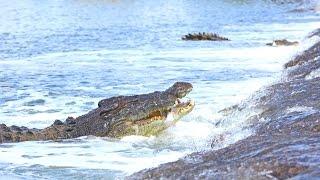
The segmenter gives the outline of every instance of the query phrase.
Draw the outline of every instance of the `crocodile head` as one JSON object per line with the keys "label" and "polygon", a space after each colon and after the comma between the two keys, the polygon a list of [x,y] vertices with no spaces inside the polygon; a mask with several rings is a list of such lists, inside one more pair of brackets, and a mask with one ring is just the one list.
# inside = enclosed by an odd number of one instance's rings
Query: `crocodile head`
{"label": "crocodile head", "polygon": [[126,108],[121,109],[118,113],[124,115],[122,119],[117,121],[111,125],[107,136],[119,138],[130,135],[136,135],[147,136],[156,135],[176,123],[180,119],[192,111],[196,103],[192,100],[188,100],[184,101],[182,99],[192,90],[192,86],[190,83],[182,82],[177,82],[172,86],[165,91],[158,91],[153,93],[135,96],[135,101],[126,104]]}

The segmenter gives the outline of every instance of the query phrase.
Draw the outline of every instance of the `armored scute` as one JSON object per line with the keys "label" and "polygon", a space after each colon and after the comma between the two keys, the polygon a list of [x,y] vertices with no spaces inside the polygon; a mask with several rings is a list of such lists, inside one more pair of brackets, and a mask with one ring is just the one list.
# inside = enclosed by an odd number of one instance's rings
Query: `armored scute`
{"label": "armored scute", "polygon": [[183,36],[182,39],[183,40],[200,41],[229,41],[229,39],[225,37],[219,36],[218,34],[214,33],[215,34],[211,33],[204,33],[206,32],[200,33],[200,32],[198,33],[188,34]]}

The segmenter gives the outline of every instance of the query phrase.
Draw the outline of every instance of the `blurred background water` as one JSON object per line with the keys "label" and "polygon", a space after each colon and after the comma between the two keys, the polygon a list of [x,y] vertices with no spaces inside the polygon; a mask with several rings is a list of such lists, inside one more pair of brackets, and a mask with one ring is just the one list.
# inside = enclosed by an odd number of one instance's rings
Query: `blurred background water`
{"label": "blurred background water", "polygon": [[[132,136],[117,140],[105,138],[86,137],[58,142],[31,142],[0,144],[0,174],[6,178],[41,178],[45,179],[86,178],[110,179],[119,178],[141,169],[153,167],[166,162],[173,161],[189,153],[210,148],[212,136],[233,132],[228,138],[220,143],[222,147],[246,137],[252,133],[250,130],[242,130],[241,125],[246,118],[237,115],[230,124],[218,128],[214,124],[221,118],[217,111],[239,102],[261,87],[275,80],[279,77],[283,64],[306,45],[302,38],[309,32],[319,26],[319,15],[309,8],[315,9],[317,1],[284,1],[280,3],[271,1],[229,0],[179,0],[175,1],[119,0],[55,0],[49,1],[27,0],[0,1],[0,123],[40,128],[50,125],[56,119],[64,120],[69,116],[78,116],[96,107],[99,100],[112,96],[138,94],[164,90],[177,81],[186,81],[194,84],[194,91],[188,96],[196,101],[196,107],[192,113],[157,137],[144,137]],[[216,32],[232,40],[227,42],[198,42],[182,41],[180,36],[195,32]],[[303,46],[279,47],[266,47],[265,43],[284,38],[301,41]]]}

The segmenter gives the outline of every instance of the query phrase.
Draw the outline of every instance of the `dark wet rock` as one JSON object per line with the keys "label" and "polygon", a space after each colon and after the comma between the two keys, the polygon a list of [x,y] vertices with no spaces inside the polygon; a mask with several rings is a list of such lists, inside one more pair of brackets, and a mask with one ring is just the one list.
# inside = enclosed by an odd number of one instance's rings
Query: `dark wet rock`
{"label": "dark wet rock", "polygon": [[64,125],[64,123],[63,122],[59,120],[55,120],[53,124],[54,125]]}
{"label": "dark wet rock", "polygon": [[76,124],[75,118],[71,117],[68,117],[65,122],[67,125],[71,125]]}
{"label": "dark wet rock", "polygon": [[297,42],[299,41],[292,41],[292,42],[285,39],[280,39],[282,40],[275,40],[271,43],[266,43],[266,45],[271,46],[291,46],[300,44]]}
{"label": "dark wet rock", "polygon": [[317,37],[315,36],[320,37],[320,28],[318,29],[317,29],[311,32],[307,37],[308,38]]}
{"label": "dark wet rock", "polygon": [[64,131],[69,132],[70,132],[74,130],[73,128],[68,128]]}
{"label": "dark wet rock", "polygon": [[11,131],[9,127],[8,127],[4,124],[0,124],[0,130],[6,132],[10,132]]}
{"label": "dark wet rock", "polygon": [[26,135],[30,135],[31,136],[35,134],[31,131],[29,129],[26,133]]}
{"label": "dark wet rock", "polygon": [[13,125],[11,126],[10,127],[11,131],[15,131],[20,132],[23,130],[18,126]]}
{"label": "dark wet rock", "polygon": [[22,131],[28,131],[30,129],[26,128],[28,127],[22,126],[20,127]]}
{"label": "dark wet rock", "polygon": [[229,39],[218,35],[218,34],[209,33],[205,33],[205,32],[202,33],[198,32],[200,33],[188,34],[183,36],[182,39],[183,40],[201,41],[229,41]]}
{"label": "dark wet rock", "polygon": [[318,57],[319,59],[320,53],[320,42],[317,42],[317,43],[308,49],[303,52],[303,53],[298,55],[293,59],[284,65],[285,69],[286,68],[292,67],[297,65],[301,65],[308,62],[317,60]]}
{"label": "dark wet rock", "polygon": [[[298,57],[300,63],[294,63],[294,68],[285,69],[283,80],[259,91],[249,99],[238,105],[225,110],[226,115],[244,111],[250,109],[257,109],[261,110],[251,125],[243,128],[252,128],[256,131],[254,134],[227,147],[220,149],[193,153],[175,162],[167,163],[155,168],[143,170],[128,177],[128,179],[286,179],[290,178],[297,179],[319,179],[320,175],[320,77],[315,77],[307,78],[309,74],[320,69],[319,59],[313,59],[318,56],[320,44],[316,44],[292,60],[295,61]],[[224,136],[213,139],[213,145],[215,141],[223,140]],[[228,123],[223,121],[219,123]]]}

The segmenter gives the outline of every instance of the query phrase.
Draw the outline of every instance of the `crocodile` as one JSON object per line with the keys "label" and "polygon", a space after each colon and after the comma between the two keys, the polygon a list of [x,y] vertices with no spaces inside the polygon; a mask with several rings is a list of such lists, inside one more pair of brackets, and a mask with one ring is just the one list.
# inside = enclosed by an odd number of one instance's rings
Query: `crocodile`
{"label": "crocodile", "polygon": [[156,91],[152,93],[138,95],[113,97],[99,101],[97,108],[92,110],[85,114],[76,118],[68,117],[64,122],[57,120],[51,125],[42,129],[29,128],[22,126],[8,126],[4,124],[0,124],[0,143],[27,141],[32,141],[49,140],[58,141],[64,139],[74,138],[91,135],[102,137],[121,138],[130,135],[136,135],[147,136],[156,135],[176,123],[179,119],[192,111],[195,105],[194,101],[189,99],[183,102],[181,98],[185,97],[193,88],[192,84],[185,82],[177,82],[164,91]]}
{"label": "crocodile", "polygon": [[225,37],[219,36],[218,34],[214,33],[215,34],[211,33],[206,33],[204,32],[202,33],[198,32],[200,33],[196,33],[190,34],[190,33],[186,35],[182,36],[182,40],[186,40],[199,41],[203,40],[210,41],[229,41],[229,39]]}
{"label": "crocodile", "polygon": [[266,45],[271,46],[295,46],[299,44],[299,42],[297,41],[291,41],[293,42],[286,40],[288,39],[278,39],[280,40],[275,40],[271,43],[266,43]]}

